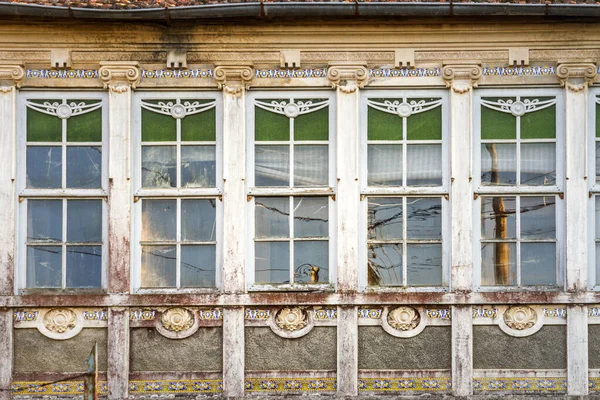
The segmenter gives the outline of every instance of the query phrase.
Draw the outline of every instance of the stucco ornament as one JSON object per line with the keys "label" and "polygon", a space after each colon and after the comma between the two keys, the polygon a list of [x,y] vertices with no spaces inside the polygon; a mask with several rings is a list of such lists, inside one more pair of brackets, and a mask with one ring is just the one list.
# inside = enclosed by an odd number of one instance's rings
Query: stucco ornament
{"label": "stucco ornament", "polygon": [[194,324],[194,316],[191,311],[183,308],[171,308],[162,312],[161,321],[162,325],[166,330],[174,332],[181,332],[186,331],[191,328]]}
{"label": "stucco ornament", "polygon": [[285,308],[278,312],[276,319],[276,323],[279,328],[290,331],[294,331],[299,330],[307,326],[307,317],[305,312],[301,309],[296,307],[297,308]]}
{"label": "stucco ornament", "polygon": [[45,314],[44,319],[44,323],[45,327],[48,331],[58,333],[60,334],[71,331],[76,328],[77,318],[76,313],[69,309],[52,309]]}
{"label": "stucco ornament", "polygon": [[536,324],[537,320],[537,315],[534,309],[530,307],[526,306],[514,306],[507,309],[504,314],[504,321],[506,325],[512,329],[518,330],[522,330],[527,329],[532,327]]}
{"label": "stucco ornament", "polygon": [[419,312],[415,309],[411,307],[399,307],[390,311],[387,319],[390,326],[398,330],[405,331],[413,330],[419,325],[420,321],[420,317]]}

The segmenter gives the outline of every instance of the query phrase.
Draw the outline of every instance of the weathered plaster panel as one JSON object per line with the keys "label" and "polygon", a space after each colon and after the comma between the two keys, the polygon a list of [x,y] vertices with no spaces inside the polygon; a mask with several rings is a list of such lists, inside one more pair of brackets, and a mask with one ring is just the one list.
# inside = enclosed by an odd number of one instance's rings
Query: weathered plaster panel
{"label": "weathered plaster panel", "polygon": [[530,336],[521,338],[509,336],[495,326],[474,326],[473,353],[473,364],[475,369],[565,369],[567,365],[566,353],[567,349],[566,326],[545,326],[536,333]]}
{"label": "weathered plaster panel", "polygon": [[588,327],[588,345],[589,369],[600,369],[600,325],[594,325],[590,324]]}
{"label": "weathered plaster panel", "polygon": [[451,369],[451,327],[426,327],[421,334],[411,338],[398,338],[390,335],[378,326],[360,326],[358,332],[358,357],[359,369],[382,369],[386,370],[395,369]]}
{"label": "weathered plaster panel", "polygon": [[180,371],[200,372],[205,371],[222,371],[223,344],[222,337],[223,333],[222,328],[201,328],[194,334],[187,338],[178,340],[166,338],[151,328],[137,328],[131,329],[130,346],[130,363],[132,372],[149,371],[163,371],[167,372]]}
{"label": "weathered plaster panel", "polygon": [[248,327],[245,331],[245,345],[246,353],[245,358],[247,371],[260,370],[335,370],[337,363],[336,353],[337,345],[337,333],[335,327],[316,327],[309,333],[301,338],[293,339],[288,339],[277,336],[269,327]]}
{"label": "weathered plaster panel", "polygon": [[77,336],[67,340],[53,340],[43,335],[36,329],[14,329],[14,373],[44,372],[85,372],[87,368],[87,360],[95,342],[97,342],[99,352],[98,356],[99,370],[106,371],[106,351],[107,333],[106,329],[87,328],[82,330]]}

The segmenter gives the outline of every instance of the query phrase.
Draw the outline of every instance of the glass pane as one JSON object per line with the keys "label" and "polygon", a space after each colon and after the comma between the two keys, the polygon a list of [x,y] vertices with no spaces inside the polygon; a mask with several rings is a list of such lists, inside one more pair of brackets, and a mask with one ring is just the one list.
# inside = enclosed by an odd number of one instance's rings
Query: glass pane
{"label": "glass pane", "polygon": [[257,197],[255,200],[255,238],[286,238],[290,236],[289,223],[289,198],[275,197]]}
{"label": "glass pane", "polygon": [[101,287],[102,259],[102,250],[101,246],[67,246],[67,258],[66,281],[66,286],[72,288],[96,288]]}
{"label": "glass pane", "polygon": [[181,141],[216,141],[216,108],[214,107],[198,114],[189,115],[181,120]]}
{"label": "glass pane", "polygon": [[595,145],[595,152],[596,160],[595,164],[596,166],[596,181],[597,183],[600,182],[600,142],[597,141]]}
{"label": "glass pane", "polygon": [[289,283],[290,272],[289,267],[289,259],[290,255],[289,242],[255,242],[255,282],[259,284],[262,283],[272,283],[276,284]]}
{"label": "glass pane", "polygon": [[142,200],[142,230],[141,241],[176,241],[176,200]]}
{"label": "glass pane", "polygon": [[182,224],[181,240],[186,241],[212,241],[216,240],[216,219],[215,200],[181,200],[181,226]]}
{"label": "glass pane", "polygon": [[216,163],[215,146],[181,146],[181,187],[214,187],[216,183],[216,172],[215,167]]}
{"label": "glass pane", "polygon": [[[595,238],[600,238],[600,196],[596,194],[595,199]],[[600,275],[599,278],[599,282],[598,282],[600,285]]]}
{"label": "glass pane", "polygon": [[103,185],[101,183],[102,167],[102,147],[79,147],[69,146],[67,149],[67,188],[99,188]]}
{"label": "glass pane", "polygon": [[[369,107],[368,108],[368,120],[367,122],[368,140],[402,140],[403,136],[402,131],[402,118],[395,114],[385,112]],[[374,101],[381,102],[385,101],[385,99],[373,99]],[[391,101],[397,100],[401,101],[401,99],[387,99]]]}
{"label": "glass pane", "polygon": [[215,278],[216,245],[190,246],[181,246],[181,287],[215,287]]}
{"label": "glass pane", "polygon": [[482,243],[482,252],[481,281],[483,286],[516,285],[517,281],[516,266],[516,243],[498,242],[496,243]]}
{"label": "glass pane", "polygon": [[[329,134],[329,107],[326,107],[319,110],[305,114],[297,116],[294,121],[294,140],[298,141],[309,140],[318,140],[327,141]],[[311,100],[314,103],[323,101],[324,99]],[[297,103],[306,102],[306,100],[296,100]]]}
{"label": "glass pane", "polygon": [[522,185],[552,185],[556,184],[556,145],[553,143],[537,143],[535,144],[521,144],[521,174],[520,176]]}
{"label": "glass pane", "polygon": [[[600,104],[596,103],[596,137],[600,137]],[[597,100],[600,97],[596,97]]]}
{"label": "glass pane", "polygon": [[407,239],[442,239],[442,213],[441,198],[421,198],[407,197]]}
{"label": "glass pane", "polygon": [[[509,113],[493,110],[482,105],[481,108],[481,139],[516,139],[516,117]],[[483,98],[483,100],[487,100],[495,102],[500,99],[494,98]],[[515,101],[517,98],[502,98],[503,101],[511,100]]]}
{"label": "glass pane", "polygon": [[27,147],[27,164],[26,168],[27,180],[26,184],[28,188],[61,188],[62,166],[62,147],[50,147],[42,146],[40,147]]}
{"label": "glass pane", "polygon": [[102,242],[102,200],[67,200],[67,242],[76,242],[80,243],[87,242],[93,242],[98,243]]}
{"label": "glass pane", "polygon": [[[556,105],[549,106],[551,107],[527,113],[520,117],[521,125],[521,129],[520,134],[522,139],[549,138],[556,138]],[[546,97],[538,99],[541,101],[553,99],[550,97]],[[532,98],[528,100],[533,100],[536,98]]]}
{"label": "glass pane", "polygon": [[521,284],[526,286],[529,285],[556,285],[556,247],[554,243],[521,243]]}
{"label": "glass pane", "polygon": [[328,145],[296,145],[294,148],[294,186],[326,186],[328,183],[328,168],[329,164],[328,155]]}
{"label": "glass pane", "polygon": [[[255,106],[255,141],[286,141],[290,139],[290,121],[287,116],[268,111]],[[276,101],[280,103],[283,101],[287,103],[289,100],[260,100],[266,102]]]}
{"label": "glass pane", "polygon": [[595,246],[595,252],[596,258],[595,256],[596,263],[595,267],[596,275],[596,285],[597,287],[600,283],[600,243],[596,243]]}
{"label": "glass pane", "polygon": [[[147,142],[170,141],[177,141],[177,120],[169,115],[164,115],[144,109],[142,109],[142,141]],[[169,100],[165,100],[164,103],[170,102]]]}
{"label": "glass pane", "polygon": [[402,186],[402,145],[368,145],[368,185],[389,186]]}
{"label": "glass pane", "polygon": [[516,197],[481,197],[481,234],[483,239],[499,239],[516,238]]}
{"label": "glass pane", "polygon": [[[442,105],[425,112],[413,114],[407,118],[407,140],[442,140]],[[423,99],[408,99],[419,101]],[[426,99],[426,101],[435,100],[433,99]]]}
{"label": "glass pane", "polygon": [[141,287],[176,287],[176,246],[142,246],[141,282]]}
{"label": "glass pane", "polygon": [[496,144],[488,143],[481,145],[481,181],[482,185],[512,185],[516,184],[516,144]]}
{"label": "glass pane", "polygon": [[442,246],[435,244],[407,244],[407,284],[411,286],[438,286],[442,285]]}
{"label": "glass pane", "polygon": [[60,246],[27,246],[27,288],[60,288],[62,279],[62,250]]}
{"label": "glass pane", "polygon": [[[33,110],[28,107],[27,110],[27,141],[34,142],[62,142],[62,120],[55,116],[46,114]],[[57,102],[62,104],[62,100],[48,100],[47,102],[52,103]]]}
{"label": "glass pane", "polygon": [[403,239],[403,217],[402,198],[382,197],[368,197],[368,240],[378,240]]}
{"label": "glass pane", "polygon": [[372,286],[398,286],[403,284],[402,279],[402,244],[370,244],[368,254],[368,284]]}
{"label": "glass pane", "polygon": [[289,186],[290,173],[289,168],[289,146],[255,146],[255,186]]}
{"label": "glass pane", "polygon": [[27,242],[62,242],[62,200],[27,200]]}
{"label": "glass pane", "polygon": [[176,174],[176,146],[144,146],[142,149],[142,187],[159,187],[161,188],[176,187],[177,183]]}
{"label": "glass pane", "polygon": [[[67,141],[72,142],[102,142],[102,109],[98,109],[96,110],[79,115],[70,117],[67,121]],[[91,101],[90,103],[97,103],[97,101]]]}
{"label": "glass pane", "polygon": [[324,197],[296,197],[294,200],[294,237],[328,237],[328,221],[329,217],[328,210],[328,198]]}
{"label": "glass pane", "polygon": [[520,222],[521,238],[528,239],[552,239],[556,238],[555,208],[555,196],[541,197],[536,197],[522,196],[520,199]]}
{"label": "glass pane", "polygon": [[442,145],[407,145],[407,186],[434,186],[442,184]]}
{"label": "glass pane", "polygon": [[296,283],[327,283],[329,280],[329,241],[294,241],[294,277]]}

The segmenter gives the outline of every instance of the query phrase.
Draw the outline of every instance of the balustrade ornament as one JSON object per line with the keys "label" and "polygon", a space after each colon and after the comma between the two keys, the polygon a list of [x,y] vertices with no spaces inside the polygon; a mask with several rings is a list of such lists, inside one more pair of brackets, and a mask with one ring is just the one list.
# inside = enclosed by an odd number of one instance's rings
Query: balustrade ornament
{"label": "balustrade ornament", "polygon": [[419,312],[415,309],[411,307],[399,307],[390,311],[387,318],[388,324],[395,329],[403,331],[407,331],[415,329],[419,324],[421,319]]}
{"label": "balustrade ornament", "polygon": [[524,330],[532,327],[536,324],[538,319],[536,311],[532,308],[528,306],[514,306],[507,309],[504,314],[504,321],[507,326],[512,329],[517,330]]}

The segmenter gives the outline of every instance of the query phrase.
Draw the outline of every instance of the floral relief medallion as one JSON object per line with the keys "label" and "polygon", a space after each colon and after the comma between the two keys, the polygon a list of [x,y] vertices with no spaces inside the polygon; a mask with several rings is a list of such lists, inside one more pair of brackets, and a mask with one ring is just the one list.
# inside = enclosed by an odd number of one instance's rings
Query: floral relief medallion
{"label": "floral relief medallion", "polygon": [[517,330],[522,330],[527,329],[532,327],[536,324],[537,320],[537,315],[534,309],[528,306],[512,306],[505,311],[504,316],[504,321],[506,325],[512,329]]}
{"label": "floral relief medallion", "polygon": [[187,330],[191,328],[194,324],[194,316],[191,311],[183,308],[171,308],[166,310],[162,313],[161,320],[162,325],[166,330],[174,332],[182,332]]}
{"label": "floral relief medallion", "polygon": [[403,331],[407,331],[415,329],[419,324],[421,319],[418,311],[411,307],[399,307],[392,310],[388,313],[387,321],[389,325],[395,329]]}
{"label": "floral relief medallion", "polygon": [[285,308],[279,311],[276,318],[276,323],[279,328],[290,331],[296,331],[301,329],[307,326],[307,317],[305,312],[301,309],[296,307],[297,308]]}
{"label": "floral relief medallion", "polygon": [[61,334],[72,330],[76,327],[76,323],[77,319],[76,314],[72,310],[68,309],[52,309],[45,314],[44,319],[44,326],[48,331],[57,333]]}

